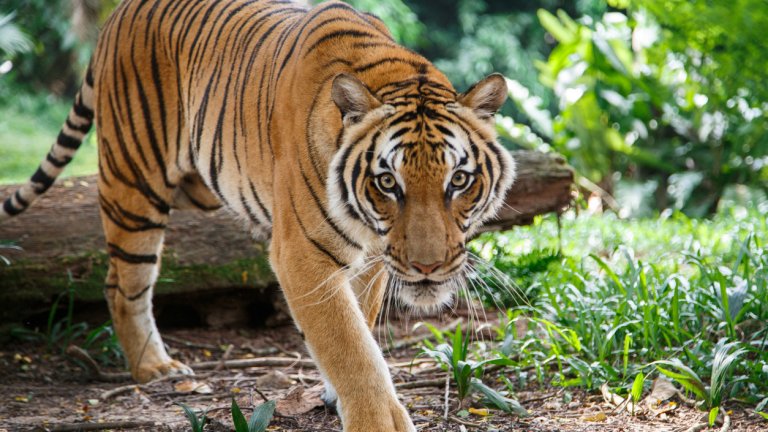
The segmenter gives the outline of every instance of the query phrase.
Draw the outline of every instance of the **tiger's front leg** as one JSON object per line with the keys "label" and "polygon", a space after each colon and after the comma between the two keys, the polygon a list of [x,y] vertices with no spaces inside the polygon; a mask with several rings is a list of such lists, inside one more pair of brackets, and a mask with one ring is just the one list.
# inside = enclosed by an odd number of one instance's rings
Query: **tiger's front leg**
{"label": "tiger's front leg", "polygon": [[414,432],[415,428],[406,410],[398,400],[386,362],[369,328],[369,318],[363,313],[348,278],[340,271],[337,263],[310,241],[297,223],[282,227],[277,220],[273,232],[273,238],[270,258],[283,290],[295,321],[304,334],[309,349],[320,370],[336,390],[338,397],[337,408],[342,420],[345,432]]}
{"label": "tiger's front leg", "polygon": [[145,382],[167,375],[184,375],[194,373],[188,366],[170,357],[166,351],[152,313],[152,295],[159,271],[164,235],[164,228],[168,220],[168,215],[158,211],[141,195],[117,184],[108,185],[102,179],[99,184],[101,212],[109,257],[109,268],[106,280],[105,293],[112,321],[132,375],[137,382]]}

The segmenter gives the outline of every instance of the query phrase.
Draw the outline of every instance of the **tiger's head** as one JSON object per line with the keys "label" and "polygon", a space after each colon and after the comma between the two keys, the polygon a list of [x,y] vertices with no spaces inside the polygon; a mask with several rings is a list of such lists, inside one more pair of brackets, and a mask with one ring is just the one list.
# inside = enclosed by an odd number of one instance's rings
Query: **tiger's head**
{"label": "tiger's head", "polygon": [[448,87],[423,77],[388,85],[374,93],[353,75],[341,74],[333,82],[331,95],[342,114],[344,128],[341,146],[331,163],[328,180],[329,199],[334,220],[355,231],[359,238],[367,238],[375,251],[380,252],[398,297],[408,305],[428,308],[450,303],[454,289],[463,281],[468,259],[465,243],[483,222],[493,216],[500,206],[515,177],[515,164],[509,153],[495,140],[494,115],[507,98],[507,85],[502,75],[494,74],[480,81],[463,94],[457,95]]}

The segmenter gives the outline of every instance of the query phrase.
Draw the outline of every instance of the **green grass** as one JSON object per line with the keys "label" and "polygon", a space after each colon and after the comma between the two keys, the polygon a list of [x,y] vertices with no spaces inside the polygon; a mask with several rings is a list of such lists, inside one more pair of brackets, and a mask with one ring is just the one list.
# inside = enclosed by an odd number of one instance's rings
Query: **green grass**
{"label": "green grass", "polygon": [[[58,99],[52,96],[29,95],[22,93],[0,99],[0,184],[24,182],[31,176],[54,142],[61,126],[65,120],[72,101]],[[94,134],[89,134],[72,162],[65,171],[63,176],[91,174],[97,172],[97,155]]]}
{"label": "green grass", "polygon": [[[559,233],[555,217],[539,218],[534,225],[505,233],[484,235],[470,245],[474,253],[491,262],[496,270],[488,271],[474,282],[485,302],[512,307],[504,316],[505,323],[498,330],[500,344],[495,348],[512,360],[520,382],[535,379],[544,384],[581,387],[593,391],[605,383],[624,395],[639,391],[636,377],[644,373],[646,390],[661,372],[671,377],[684,388],[693,382],[700,382],[699,393],[691,392],[703,401],[702,406],[716,414],[719,407],[736,399],[755,406],[768,396],[768,249],[768,234],[765,217],[754,210],[736,207],[708,219],[690,219],[680,214],[667,214],[654,219],[624,220],[608,215],[597,217],[568,215],[562,219]],[[513,331],[520,320],[524,320],[525,335]],[[517,290],[497,289],[503,279]]]}

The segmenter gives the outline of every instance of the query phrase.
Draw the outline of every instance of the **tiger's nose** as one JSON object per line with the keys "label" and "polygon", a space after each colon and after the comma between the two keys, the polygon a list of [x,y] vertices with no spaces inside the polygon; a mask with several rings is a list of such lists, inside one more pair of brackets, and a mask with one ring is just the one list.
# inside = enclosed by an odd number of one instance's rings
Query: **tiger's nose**
{"label": "tiger's nose", "polygon": [[428,275],[432,273],[442,265],[444,261],[439,261],[429,264],[425,264],[411,260],[410,264],[421,273],[425,275]]}

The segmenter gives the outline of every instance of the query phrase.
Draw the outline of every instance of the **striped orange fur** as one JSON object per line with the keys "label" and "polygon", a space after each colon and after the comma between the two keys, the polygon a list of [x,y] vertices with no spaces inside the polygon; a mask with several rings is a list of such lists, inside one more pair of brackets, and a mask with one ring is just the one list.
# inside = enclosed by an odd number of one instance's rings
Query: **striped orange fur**
{"label": "striped orange fur", "polygon": [[329,402],[338,394],[338,409],[346,431],[415,431],[414,426],[397,398],[384,358],[371,333],[387,289],[411,306],[436,307],[449,302],[467,267],[466,240],[479,225],[495,213],[515,176],[514,161],[496,141],[492,116],[506,99],[505,79],[493,74],[462,94],[425,58],[396,44],[382,21],[335,0],[310,8],[286,1],[240,0],[124,0],[103,27],[85,80],[56,143],[29,183],[5,201],[0,217],[19,214],[53,183],[95,120],[99,145],[99,186],[101,212],[110,260],[105,292],[114,324],[134,378],[142,382],[167,374],[193,372],[167,355],[151,314],[151,296],[159,269],[164,230],[172,208],[191,207],[209,210],[223,206],[239,216],[254,236],[271,240],[270,258],[296,323],[327,382]]}

